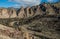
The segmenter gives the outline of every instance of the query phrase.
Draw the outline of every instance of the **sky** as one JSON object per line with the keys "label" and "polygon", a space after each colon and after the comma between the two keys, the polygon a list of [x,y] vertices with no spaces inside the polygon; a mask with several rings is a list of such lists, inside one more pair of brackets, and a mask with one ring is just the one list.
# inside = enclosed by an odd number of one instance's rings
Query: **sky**
{"label": "sky", "polygon": [[43,2],[53,2],[51,3],[56,2],[60,1],[60,0],[0,0],[0,7],[6,7],[4,8],[11,7],[18,8],[22,6],[26,7],[27,6],[31,6],[38,5]]}

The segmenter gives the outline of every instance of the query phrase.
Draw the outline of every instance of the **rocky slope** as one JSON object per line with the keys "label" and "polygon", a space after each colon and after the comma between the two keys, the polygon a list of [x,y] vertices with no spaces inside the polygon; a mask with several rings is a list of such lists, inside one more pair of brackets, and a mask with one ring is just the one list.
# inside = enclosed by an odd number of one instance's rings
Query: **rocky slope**
{"label": "rocky slope", "polygon": [[[1,15],[0,18],[0,39],[60,39],[60,10],[59,12],[60,8],[54,5],[46,4],[42,3],[44,4],[42,4],[35,6],[24,8],[23,7],[17,10],[10,8],[11,9],[0,9],[0,15]],[[2,10],[2,13],[1,11]]]}
{"label": "rocky slope", "polygon": [[[42,3],[42,4],[30,7],[25,7],[27,8],[21,7],[21,8],[17,10],[14,8],[0,8],[0,18],[25,18],[33,16],[40,14],[41,15],[45,15],[50,16],[48,15],[58,16],[56,15],[60,14],[60,8],[59,3],[53,4],[48,4]],[[58,6],[58,7],[57,8],[57,6]]]}

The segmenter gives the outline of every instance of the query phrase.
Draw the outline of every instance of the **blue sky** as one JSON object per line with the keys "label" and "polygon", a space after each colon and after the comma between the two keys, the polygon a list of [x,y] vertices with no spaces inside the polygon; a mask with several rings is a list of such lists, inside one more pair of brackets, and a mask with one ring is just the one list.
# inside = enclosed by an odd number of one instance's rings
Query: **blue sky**
{"label": "blue sky", "polygon": [[5,8],[9,7],[13,7],[17,8],[22,6],[27,7],[25,6],[30,6],[37,5],[43,2],[58,2],[60,0],[0,0],[0,7],[7,7]]}

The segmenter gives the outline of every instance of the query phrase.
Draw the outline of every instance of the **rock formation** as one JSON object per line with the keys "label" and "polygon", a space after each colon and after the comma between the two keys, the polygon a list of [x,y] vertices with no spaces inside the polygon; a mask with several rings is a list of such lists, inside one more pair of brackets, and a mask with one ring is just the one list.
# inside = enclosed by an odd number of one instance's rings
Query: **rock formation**
{"label": "rock formation", "polygon": [[40,7],[41,6],[37,6],[36,14],[34,15],[40,15],[38,14],[43,15],[43,12]]}
{"label": "rock formation", "polygon": [[26,9],[27,13],[27,17],[30,17],[34,15],[34,13],[32,9],[33,8],[27,7]]}
{"label": "rock formation", "polygon": [[13,8],[10,8],[8,12],[9,16],[9,18],[13,18],[17,17],[16,12],[17,11]]}
{"label": "rock formation", "polygon": [[25,18],[26,17],[26,13],[24,12],[24,8],[22,6],[18,11],[18,18]]}
{"label": "rock formation", "polygon": [[38,5],[30,7],[25,7],[27,8],[21,7],[21,8],[17,10],[13,8],[8,9],[10,8],[0,8],[0,18],[27,18],[33,16],[41,14],[40,15],[52,16],[50,15],[55,16],[60,13],[59,9],[60,11],[60,8],[55,6],[56,5],[51,6],[53,5],[43,3],[43,4]]}
{"label": "rock formation", "polygon": [[0,18],[9,18],[8,11],[8,9],[4,8],[2,8],[0,12],[1,14],[0,13]]}
{"label": "rock formation", "polygon": [[46,14],[51,15],[55,15],[56,14],[53,8],[49,5],[48,4],[47,11],[48,13]]}
{"label": "rock formation", "polygon": [[[32,6],[32,7],[26,7],[26,8],[22,7],[18,9],[14,9],[14,8],[0,8],[0,39],[60,39],[60,8],[59,9],[55,6],[52,7],[52,5],[49,4],[41,4],[41,5]],[[58,10],[59,11],[59,13],[57,12],[56,11]],[[24,19],[21,19],[21,18],[24,18]],[[4,18],[2,19],[2,18]],[[57,14],[58,14],[58,15]],[[57,16],[56,16],[57,15]]]}

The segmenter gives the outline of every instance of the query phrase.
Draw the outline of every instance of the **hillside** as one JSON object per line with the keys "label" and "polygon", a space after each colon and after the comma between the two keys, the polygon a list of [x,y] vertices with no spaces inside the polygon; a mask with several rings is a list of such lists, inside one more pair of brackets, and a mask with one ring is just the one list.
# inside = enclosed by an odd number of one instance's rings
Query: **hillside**
{"label": "hillside", "polygon": [[[38,5],[30,7],[26,7],[26,8],[21,7],[21,8],[17,10],[12,8],[8,9],[4,8],[5,9],[0,9],[1,10],[3,11],[0,11],[0,39],[60,39],[60,7],[59,6],[60,4],[58,3],[51,5],[53,4],[43,4],[45,3]],[[7,10],[8,10],[8,11],[7,12]],[[8,14],[8,12],[9,12],[9,13]]]}

